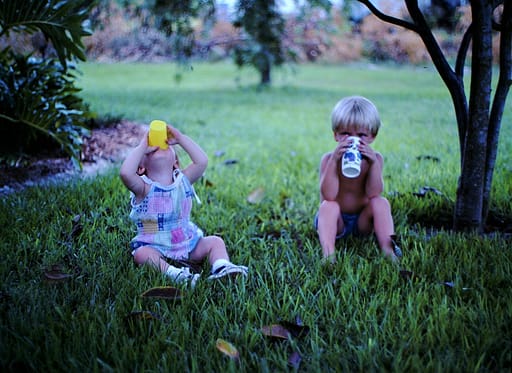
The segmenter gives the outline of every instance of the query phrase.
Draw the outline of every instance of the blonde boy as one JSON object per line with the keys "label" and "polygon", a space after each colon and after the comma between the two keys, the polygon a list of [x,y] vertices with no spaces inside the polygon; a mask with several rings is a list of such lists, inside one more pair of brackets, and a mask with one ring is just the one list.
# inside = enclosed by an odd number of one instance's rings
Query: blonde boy
{"label": "blonde boy", "polygon": [[[388,200],[381,196],[384,187],[383,180],[383,158],[381,154],[373,150],[370,146],[377,136],[381,123],[378,112],[374,104],[366,98],[359,96],[345,97],[337,103],[332,112],[331,117],[334,140],[338,143],[333,151],[323,155],[320,166],[320,206],[315,221],[324,259],[335,262],[335,240],[351,234],[360,234],[367,235],[374,232],[382,252],[393,260],[397,260],[397,256],[401,256],[401,252],[392,239],[394,235],[394,225]],[[360,138],[359,150],[362,156],[360,176],[353,178],[347,178],[342,174],[340,165],[342,157],[352,143],[351,136]]]}

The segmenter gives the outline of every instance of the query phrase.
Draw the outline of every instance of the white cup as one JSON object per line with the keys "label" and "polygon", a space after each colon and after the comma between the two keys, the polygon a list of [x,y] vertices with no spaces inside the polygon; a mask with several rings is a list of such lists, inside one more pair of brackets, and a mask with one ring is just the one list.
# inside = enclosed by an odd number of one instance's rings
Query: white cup
{"label": "white cup", "polygon": [[360,138],[352,136],[348,138],[353,141],[351,145],[344,154],[342,158],[342,162],[341,167],[343,175],[349,178],[355,178],[359,176],[362,157],[358,149]]}

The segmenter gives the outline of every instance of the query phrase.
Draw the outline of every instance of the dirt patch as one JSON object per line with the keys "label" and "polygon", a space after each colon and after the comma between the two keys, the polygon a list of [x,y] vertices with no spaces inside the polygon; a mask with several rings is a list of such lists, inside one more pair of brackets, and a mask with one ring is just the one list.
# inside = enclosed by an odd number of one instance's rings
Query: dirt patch
{"label": "dirt patch", "polygon": [[147,126],[128,121],[123,121],[111,127],[92,130],[90,137],[84,138],[84,143],[82,147],[82,171],[76,169],[70,159],[63,157],[39,156],[30,158],[13,165],[0,165],[0,195],[5,194],[31,186],[52,182],[67,180],[71,177],[86,177],[95,175],[107,169],[123,159],[129,150],[138,144]]}

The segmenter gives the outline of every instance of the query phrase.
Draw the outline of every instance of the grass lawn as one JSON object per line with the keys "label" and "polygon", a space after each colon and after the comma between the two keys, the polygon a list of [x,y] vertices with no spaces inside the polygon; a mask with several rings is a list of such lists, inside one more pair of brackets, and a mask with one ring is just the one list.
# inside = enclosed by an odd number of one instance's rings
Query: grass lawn
{"label": "grass lawn", "polygon": [[[276,72],[272,88],[257,89],[258,77],[250,70],[239,71],[231,64],[195,64],[185,71],[168,64],[84,64],[79,82],[84,99],[101,115],[119,116],[145,124],[154,119],[165,119],[195,139],[209,155],[210,163],[204,178],[195,187],[203,203],[194,207],[193,219],[206,233],[223,236],[233,262],[250,266],[249,278],[209,283],[202,278],[194,290],[183,288],[180,301],[140,296],[151,287],[174,285],[152,269],[134,267],[127,245],[135,230],[128,218],[130,197],[121,183],[116,168],[93,179],[77,180],[64,185],[30,188],[18,194],[3,197],[0,203],[1,251],[0,278],[0,367],[2,371],[255,371],[475,371],[504,371],[512,366],[512,256],[510,234],[462,235],[438,228],[450,221],[459,170],[458,137],[451,100],[437,73],[429,67],[395,67],[363,64],[343,66],[301,66]],[[382,258],[373,239],[351,239],[338,242],[338,262],[333,268],[322,267],[320,247],[312,223],[318,204],[318,167],[321,155],[334,148],[329,112],[341,97],[356,94],[364,95],[378,106],[384,124],[373,147],[385,156],[385,193],[392,206],[397,233],[402,237],[404,256],[399,267]],[[511,221],[512,165],[512,103],[510,97],[504,115],[493,192],[493,215]],[[267,325],[301,322],[308,332],[282,340],[265,336],[261,329]],[[239,359],[231,359],[216,348],[218,338],[230,342],[239,351]],[[257,203],[249,203],[247,197],[259,188],[264,198]],[[434,188],[441,193],[428,192],[424,197],[416,195],[424,187]],[[180,83],[173,78],[181,73]]]}

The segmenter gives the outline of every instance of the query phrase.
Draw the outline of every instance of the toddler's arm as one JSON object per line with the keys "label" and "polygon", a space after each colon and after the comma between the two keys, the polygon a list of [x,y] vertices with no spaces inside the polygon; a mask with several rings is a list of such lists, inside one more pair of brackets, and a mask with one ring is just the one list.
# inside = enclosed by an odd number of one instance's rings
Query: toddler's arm
{"label": "toddler's arm", "polygon": [[192,184],[199,179],[203,174],[208,164],[208,158],[206,154],[199,145],[188,136],[184,135],[180,131],[169,125],[169,129],[172,133],[173,137],[168,140],[169,145],[179,144],[187,153],[191,159],[192,163],[182,170]]}
{"label": "toddler's arm", "polygon": [[146,132],[143,137],[138,146],[133,149],[125,159],[122,164],[120,170],[120,176],[123,183],[128,189],[134,193],[136,197],[144,196],[145,184],[141,178],[137,173],[140,163],[144,155],[153,148],[148,146],[148,132]]}

